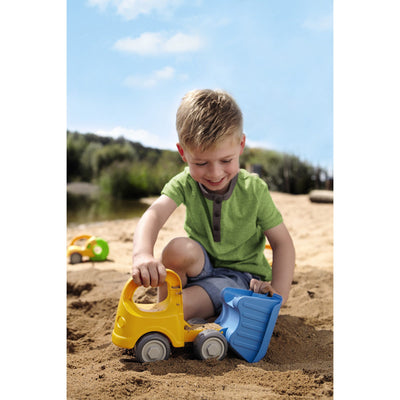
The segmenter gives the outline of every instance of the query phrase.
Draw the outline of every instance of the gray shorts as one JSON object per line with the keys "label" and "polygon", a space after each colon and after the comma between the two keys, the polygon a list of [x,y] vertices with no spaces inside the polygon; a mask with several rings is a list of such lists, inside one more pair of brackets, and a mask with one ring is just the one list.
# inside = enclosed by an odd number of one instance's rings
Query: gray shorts
{"label": "gray shorts", "polygon": [[214,306],[215,315],[219,315],[222,308],[222,301],[221,292],[226,287],[231,287],[249,290],[250,279],[260,279],[259,277],[250,273],[238,271],[226,268],[214,268],[204,247],[200,244],[203,250],[205,260],[202,272],[195,277],[188,277],[188,279],[186,287],[199,286],[205,290],[209,296]]}

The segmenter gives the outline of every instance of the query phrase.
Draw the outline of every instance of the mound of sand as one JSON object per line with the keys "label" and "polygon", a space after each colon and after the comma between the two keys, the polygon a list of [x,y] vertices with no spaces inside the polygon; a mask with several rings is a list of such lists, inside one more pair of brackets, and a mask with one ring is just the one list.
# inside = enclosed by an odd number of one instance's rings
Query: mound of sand
{"label": "mound of sand", "polygon": [[[182,349],[174,349],[170,358],[163,362],[141,364],[125,351],[112,344],[111,337],[118,301],[123,287],[129,276],[131,265],[132,240],[137,220],[122,220],[83,225],[68,229],[67,235],[68,241],[80,234],[86,233],[102,237],[109,242],[110,253],[107,261],[94,263],[89,261],[76,265],[67,265],[67,391],[68,399],[109,399],[113,398],[168,399],[248,399],[329,398],[333,396],[333,205],[312,203],[307,195],[295,196],[272,192],[272,197],[283,215],[296,247],[296,269],[290,297],[286,305],[282,307],[266,356],[260,362],[249,364],[230,351],[223,361],[202,361],[195,359],[189,345]],[[155,249],[156,256],[168,241],[175,236],[183,235],[184,207],[179,207],[161,231]],[[139,288],[135,294],[142,301],[155,301],[156,289]]]}

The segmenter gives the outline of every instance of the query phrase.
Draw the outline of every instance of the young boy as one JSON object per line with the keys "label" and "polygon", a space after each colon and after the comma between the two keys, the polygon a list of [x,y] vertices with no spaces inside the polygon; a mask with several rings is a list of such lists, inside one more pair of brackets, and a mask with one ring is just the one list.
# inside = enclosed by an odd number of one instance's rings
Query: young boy
{"label": "young boy", "polygon": [[[144,214],[138,224],[134,236],[132,277],[137,285],[159,287],[159,300],[166,298],[166,267],[179,273],[182,283],[184,316],[186,320],[197,318],[205,319],[219,315],[221,308],[221,292],[224,287],[234,287],[252,290],[261,293],[279,293],[285,303],[289,294],[294,269],[295,253],[292,241],[279,213],[272,200],[265,182],[239,168],[239,158],[245,146],[245,136],[242,130],[242,113],[233,98],[223,91],[203,90],[194,90],[185,95],[177,111],[176,125],[179,138],[178,150],[184,162],[188,164],[184,171],[173,178],[164,187],[161,195]],[[184,227],[189,237],[181,237],[171,240],[164,249],[160,260],[154,259],[153,250],[159,231],[172,213],[182,202],[186,207],[186,219]],[[272,271],[263,253],[265,246],[265,236],[271,245],[273,253],[273,266]]]}

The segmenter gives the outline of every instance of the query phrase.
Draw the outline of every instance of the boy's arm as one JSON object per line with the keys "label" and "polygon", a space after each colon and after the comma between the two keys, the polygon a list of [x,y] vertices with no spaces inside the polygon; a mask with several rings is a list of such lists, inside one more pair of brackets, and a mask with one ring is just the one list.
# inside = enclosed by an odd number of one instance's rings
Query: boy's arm
{"label": "boy's arm", "polygon": [[284,223],[282,223],[277,226],[266,231],[265,234],[272,249],[273,254],[272,275],[272,279],[271,283],[252,280],[250,288],[256,292],[263,293],[271,292],[280,294],[282,296],[283,300],[282,304],[285,304],[288,298],[294,273],[295,259],[295,249],[290,235]]}
{"label": "boy's arm", "polygon": [[176,203],[170,198],[162,194],[145,212],[139,221],[135,230],[133,244],[133,257],[132,278],[137,285],[143,285],[146,287],[150,286],[155,287],[160,285],[165,281],[166,271],[164,265],[158,260],[154,258],[153,250],[159,231],[172,213],[177,207]]}

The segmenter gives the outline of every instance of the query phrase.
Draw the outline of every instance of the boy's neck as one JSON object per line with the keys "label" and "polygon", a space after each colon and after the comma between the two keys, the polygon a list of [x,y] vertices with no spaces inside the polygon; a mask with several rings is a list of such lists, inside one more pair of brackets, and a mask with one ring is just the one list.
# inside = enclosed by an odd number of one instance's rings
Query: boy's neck
{"label": "boy's neck", "polygon": [[218,191],[214,191],[208,190],[205,186],[200,183],[198,183],[199,187],[200,187],[201,191],[206,198],[210,200],[228,200],[231,195],[238,179],[238,174],[236,174],[234,178],[230,181],[228,187],[224,190],[224,194]]}

